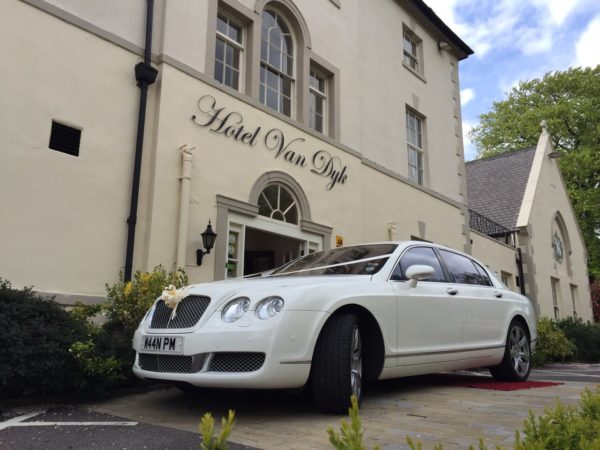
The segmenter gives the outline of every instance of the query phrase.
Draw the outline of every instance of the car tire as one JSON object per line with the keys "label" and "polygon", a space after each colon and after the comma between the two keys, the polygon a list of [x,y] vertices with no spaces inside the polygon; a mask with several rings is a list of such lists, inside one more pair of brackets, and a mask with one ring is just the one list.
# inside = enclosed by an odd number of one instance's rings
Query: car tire
{"label": "car tire", "polygon": [[362,382],[363,362],[361,333],[358,318],[352,313],[341,313],[332,317],[326,324],[319,337],[314,353],[311,371],[311,389],[314,402],[321,411],[331,413],[347,413],[351,403],[351,396],[355,395],[360,403],[362,395]]}
{"label": "car tire", "polygon": [[507,381],[524,381],[528,378],[531,368],[531,352],[530,337],[528,331],[521,321],[517,320],[513,320],[509,327],[506,340],[505,350],[502,362],[497,366],[489,368],[490,372],[495,379]]}

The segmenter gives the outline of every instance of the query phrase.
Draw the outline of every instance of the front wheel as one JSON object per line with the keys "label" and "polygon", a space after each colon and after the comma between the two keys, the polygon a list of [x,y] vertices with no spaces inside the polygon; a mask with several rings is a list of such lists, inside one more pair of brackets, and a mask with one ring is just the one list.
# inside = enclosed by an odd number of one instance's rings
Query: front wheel
{"label": "front wheel", "polygon": [[354,314],[342,313],[331,318],[324,328],[318,340],[313,359],[311,377],[311,385],[314,401],[318,408],[325,412],[336,413],[346,413],[351,404],[351,396],[355,395],[360,403],[362,395],[362,383],[363,361],[361,331],[359,325],[358,319]]}
{"label": "front wheel", "polygon": [[531,350],[529,334],[523,324],[519,321],[513,320],[510,324],[506,342],[505,352],[502,362],[498,365],[489,369],[493,377],[500,380],[513,381],[524,381],[528,378],[531,368]]}

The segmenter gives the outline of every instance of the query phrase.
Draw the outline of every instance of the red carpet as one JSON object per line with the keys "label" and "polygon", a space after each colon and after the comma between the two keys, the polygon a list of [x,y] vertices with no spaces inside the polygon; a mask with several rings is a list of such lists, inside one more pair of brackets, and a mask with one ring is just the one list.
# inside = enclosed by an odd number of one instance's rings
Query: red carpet
{"label": "red carpet", "polygon": [[560,382],[536,381],[513,382],[503,381],[497,381],[491,378],[474,376],[461,376],[456,378],[452,384],[459,387],[467,387],[479,389],[485,389],[505,391],[511,391],[525,389],[537,388],[555,386],[565,384]]}

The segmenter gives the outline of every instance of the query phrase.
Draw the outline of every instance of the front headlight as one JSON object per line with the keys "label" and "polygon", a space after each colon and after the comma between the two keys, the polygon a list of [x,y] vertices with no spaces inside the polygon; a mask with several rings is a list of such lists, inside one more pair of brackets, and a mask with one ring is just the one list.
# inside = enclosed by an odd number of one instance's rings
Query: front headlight
{"label": "front headlight", "polygon": [[250,306],[250,300],[246,297],[239,297],[228,303],[223,309],[221,315],[223,320],[230,323],[234,322],[240,319],[248,310]]}
{"label": "front headlight", "polygon": [[257,304],[255,313],[258,318],[263,319],[268,319],[273,317],[277,315],[282,309],[284,305],[284,300],[280,297],[276,296],[272,296],[266,298],[262,300]]}

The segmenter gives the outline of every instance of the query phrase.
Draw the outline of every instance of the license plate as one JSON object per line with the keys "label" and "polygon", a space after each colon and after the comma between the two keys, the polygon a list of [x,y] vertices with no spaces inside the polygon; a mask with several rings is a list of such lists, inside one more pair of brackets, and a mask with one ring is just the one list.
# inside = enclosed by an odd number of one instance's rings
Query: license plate
{"label": "license plate", "polygon": [[183,337],[165,336],[159,335],[161,336],[142,336],[142,352],[149,353],[167,353],[178,354],[183,352]]}

